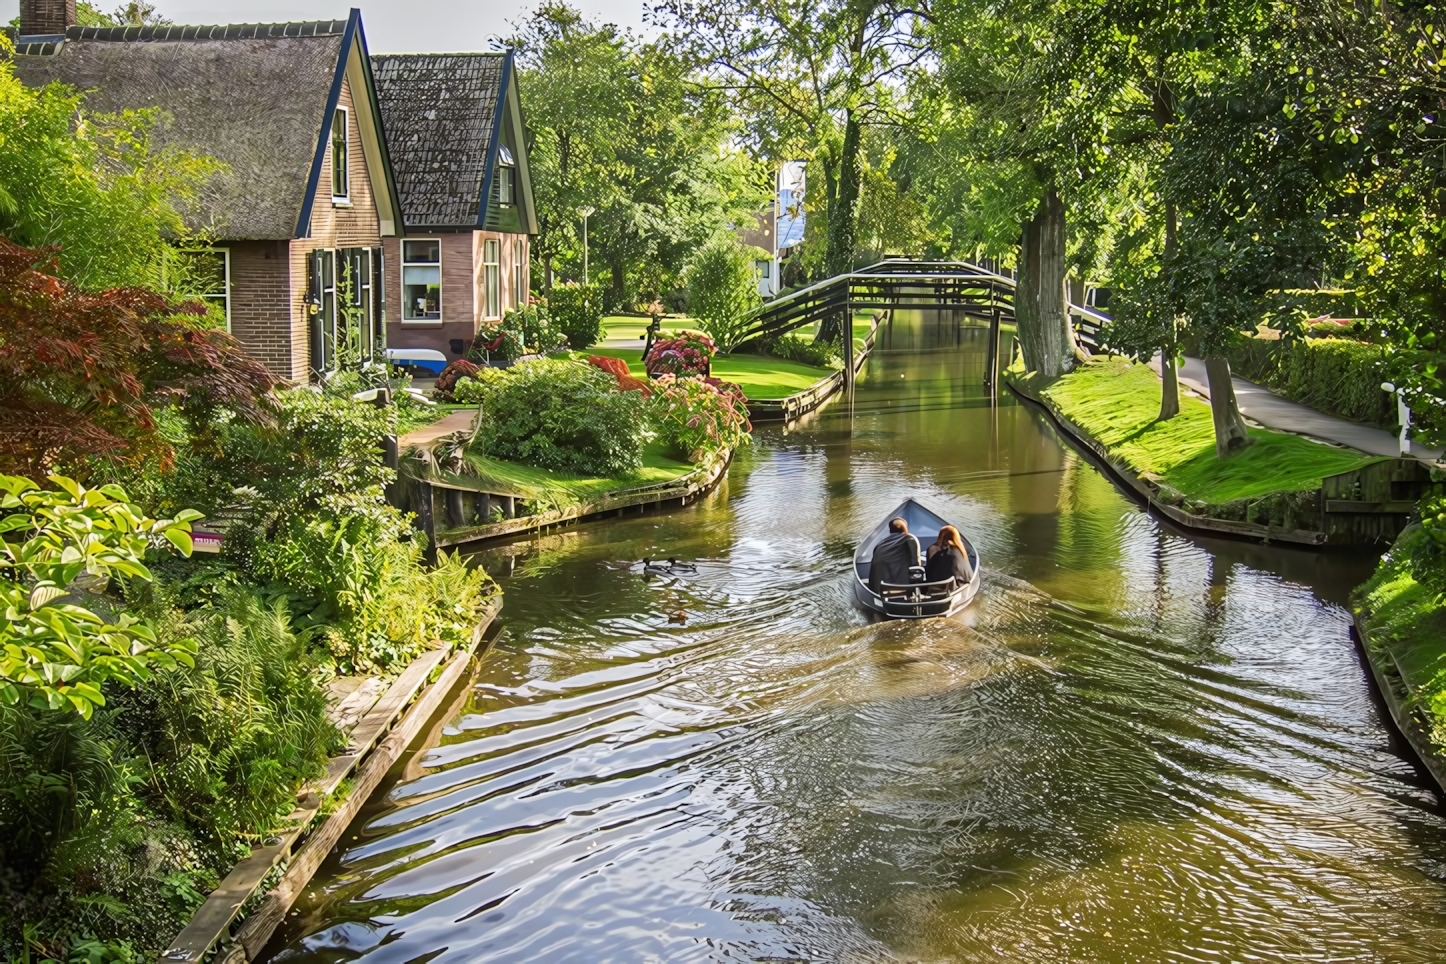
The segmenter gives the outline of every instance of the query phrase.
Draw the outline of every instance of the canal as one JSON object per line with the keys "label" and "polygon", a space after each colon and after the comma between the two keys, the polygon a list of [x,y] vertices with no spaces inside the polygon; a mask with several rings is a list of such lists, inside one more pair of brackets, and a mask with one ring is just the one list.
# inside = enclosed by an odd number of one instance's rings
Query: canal
{"label": "canal", "polygon": [[[356,821],[266,952],[276,962],[1029,961],[1439,961],[1446,957],[1446,824],[1441,807],[1392,740],[1348,635],[1347,592],[1370,572],[1374,558],[1184,537],[1141,512],[1027,406],[983,393],[984,333],[914,315],[882,338],[851,408],[841,400],[795,430],[764,426],[714,495],[688,510],[601,522],[481,552],[475,558],[505,586],[504,628],[469,686]],[[874,622],[852,603],[846,574],[854,542],[907,494],[959,523],[979,547],[986,572],[980,599],[960,618],[918,622]],[[645,580],[643,556],[684,559],[698,570]]]}

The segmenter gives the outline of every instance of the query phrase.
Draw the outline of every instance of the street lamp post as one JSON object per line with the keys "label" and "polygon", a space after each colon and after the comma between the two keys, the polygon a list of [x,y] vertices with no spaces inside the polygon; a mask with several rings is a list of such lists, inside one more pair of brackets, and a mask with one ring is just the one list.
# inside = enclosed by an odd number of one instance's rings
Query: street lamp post
{"label": "street lamp post", "polygon": [[583,221],[584,263],[584,285],[589,285],[588,258],[588,228],[587,226],[588,218],[597,210],[593,207],[587,206],[579,209],[578,213],[582,217]]}

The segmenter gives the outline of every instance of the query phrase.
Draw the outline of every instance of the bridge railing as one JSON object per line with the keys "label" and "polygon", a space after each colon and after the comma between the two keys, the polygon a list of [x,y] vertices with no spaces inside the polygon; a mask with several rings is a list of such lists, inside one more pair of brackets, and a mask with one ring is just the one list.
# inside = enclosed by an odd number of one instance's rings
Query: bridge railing
{"label": "bridge railing", "polygon": [[[949,309],[991,320],[1013,321],[1016,280],[967,261],[948,262],[889,259],[844,275],[835,276],[778,297],[762,306],[742,341],[773,338],[831,318],[839,318],[842,327],[850,327],[853,312],[860,309]],[[1069,312],[1080,340],[1091,350],[1100,349],[1100,330],[1109,317],[1088,307],[1070,304]]]}

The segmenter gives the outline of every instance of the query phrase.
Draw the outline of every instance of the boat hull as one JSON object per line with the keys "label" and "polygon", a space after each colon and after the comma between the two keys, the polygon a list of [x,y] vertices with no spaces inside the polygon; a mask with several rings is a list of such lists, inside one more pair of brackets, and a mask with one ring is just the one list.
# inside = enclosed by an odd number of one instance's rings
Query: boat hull
{"label": "boat hull", "polygon": [[889,520],[902,517],[907,523],[910,532],[918,537],[922,546],[936,539],[940,528],[951,523],[912,499],[908,499],[881,522],[856,548],[852,577],[855,598],[865,608],[887,618],[910,619],[945,617],[958,613],[972,602],[980,589],[982,569],[977,548],[960,532],[972,565],[973,577],[968,583],[947,588],[938,583],[920,583],[904,586],[890,586],[884,595],[876,594],[869,586],[869,573],[874,545],[888,534]]}

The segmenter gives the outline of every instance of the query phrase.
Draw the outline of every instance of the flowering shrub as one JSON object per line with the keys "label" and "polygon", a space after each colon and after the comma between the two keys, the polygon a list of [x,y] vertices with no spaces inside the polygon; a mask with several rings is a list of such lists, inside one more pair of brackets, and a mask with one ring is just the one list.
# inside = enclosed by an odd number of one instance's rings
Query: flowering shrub
{"label": "flowering shrub", "polygon": [[518,333],[527,349],[537,354],[547,354],[567,347],[568,339],[556,326],[545,305],[534,302],[508,311],[503,319],[502,326],[506,330]]}
{"label": "flowering shrub", "polygon": [[594,284],[585,285],[572,282],[553,286],[547,301],[549,312],[555,325],[567,338],[569,344],[576,349],[585,349],[596,343],[602,335],[602,301],[600,287]]}
{"label": "flowering shrub", "polygon": [[643,400],[636,393],[616,391],[614,377],[594,366],[558,359],[535,359],[505,370],[486,369],[460,384],[457,397],[482,402],[478,440],[482,453],[544,468],[597,476],[617,476],[639,468],[644,435]]}
{"label": "flowering shrub", "polygon": [[478,372],[479,368],[476,364],[465,359],[459,359],[448,364],[436,379],[435,390],[445,394],[453,392],[459,380],[466,377],[473,376]]}
{"label": "flowering shrub", "polygon": [[709,336],[696,332],[686,331],[679,333],[676,337],[655,342],[645,359],[645,366],[650,376],[666,374],[682,375],[704,375],[708,373],[711,361],[716,351],[716,346]]}
{"label": "flowering shrub", "polygon": [[645,398],[650,397],[652,393],[651,389],[646,382],[632,375],[626,362],[616,357],[591,355],[588,359],[589,363],[615,376],[617,380],[619,390],[626,391],[640,390]]}
{"label": "flowering shrub", "polygon": [[489,361],[497,359],[513,362],[525,352],[524,343],[519,332],[506,326],[504,321],[483,326],[476,334],[468,354],[473,361]]}
{"label": "flowering shrub", "polygon": [[677,457],[697,462],[717,453],[749,443],[751,427],[748,421],[742,393],[735,385],[713,379],[678,378],[664,374],[655,385],[655,392],[648,409],[658,436]]}

